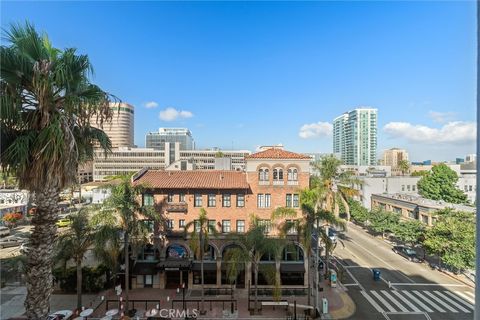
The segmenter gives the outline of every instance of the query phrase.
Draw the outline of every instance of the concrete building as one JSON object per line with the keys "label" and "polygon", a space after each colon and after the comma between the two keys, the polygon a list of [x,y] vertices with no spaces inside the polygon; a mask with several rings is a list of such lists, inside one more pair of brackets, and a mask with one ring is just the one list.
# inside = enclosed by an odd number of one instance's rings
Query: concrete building
{"label": "concrete building", "polygon": [[377,165],[377,109],[369,108],[358,108],[345,113],[333,120],[333,152],[338,155],[345,165]]}
{"label": "concrete building", "polygon": [[383,166],[379,165],[371,166],[360,166],[346,165],[342,165],[338,168],[340,172],[350,172],[354,175],[360,177],[388,177],[392,176],[392,170],[390,166]]}
{"label": "concrete building", "polygon": [[400,214],[403,219],[410,219],[417,220],[431,227],[435,222],[437,218],[436,211],[447,208],[451,208],[458,211],[475,212],[475,208],[467,206],[447,203],[442,201],[437,201],[423,198],[415,195],[397,194],[373,194],[371,197],[372,208],[379,207],[384,210]]}
{"label": "concrete building", "polygon": [[27,208],[29,200],[29,192],[26,190],[21,190],[5,189],[0,191],[0,225],[3,225],[3,216],[8,213],[21,213],[24,218],[27,213]]}
{"label": "concrete building", "polygon": [[[134,147],[134,106],[126,103],[111,103],[110,106],[113,112],[112,118],[109,122],[104,122],[102,129],[110,138],[113,148],[122,147]],[[97,121],[96,116],[92,116],[91,121],[92,126],[100,128],[100,124]]]}
{"label": "concrete building", "polygon": [[381,164],[386,166],[390,166],[392,169],[392,173],[395,175],[402,175],[403,173],[398,168],[400,162],[404,160],[408,161],[409,160],[408,153],[405,149],[394,148],[390,148],[392,149],[384,150],[383,155],[381,160]]}
{"label": "concrete building", "polygon": [[[175,171],[143,170],[133,177],[134,184],[143,183],[151,187],[142,195],[143,205],[152,205],[158,213],[168,221],[165,227],[151,223],[152,243],[140,250],[137,258],[132,264],[132,288],[152,287],[157,288],[176,288],[184,282],[188,288],[200,288],[200,261],[190,246],[189,236],[185,236],[185,226],[198,219],[201,208],[205,208],[211,225],[217,229],[219,235],[210,237],[207,251],[204,256],[204,275],[206,288],[231,288],[226,272],[226,253],[237,245],[228,239],[228,234],[233,232],[242,233],[248,230],[250,217],[253,212],[266,227],[266,232],[274,236],[275,232],[271,219],[272,211],[278,207],[289,207],[294,209],[298,215],[290,219],[300,219],[302,215],[299,199],[299,190],[309,186],[309,157],[279,149],[272,148],[246,157],[245,171],[219,170]],[[308,283],[307,273],[308,267],[304,258],[305,253],[301,244],[295,242],[295,230],[292,230],[292,245],[283,248],[280,262],[276,263],[271,255],[265,255],[261,260],[262,267],[272,267],[280,277],[283,287],[306,288]],[[252,283],[252,265],[247,263],[238,275],[236,283],[237,288],[246,288],[248,283]],[[259,283],[261,288],[274,286],[268,284],[264,275],[259,274]]]}
{"label": "concrete building", "polygon": [[146,135],[146,148],[151,148],[159,150],[165,150],[166,146],[165,144],[169,143],[173,145],[178,142],[180,150],[195,150],[195,144],[190,130],[186,128],[159,128],[158,132],[151,132]]}
{"label": "concrete building", "polygon": [[475,162],[476,160],[476,154],[468,154],[467,156],[466,154],[465,161],[466,163]]}

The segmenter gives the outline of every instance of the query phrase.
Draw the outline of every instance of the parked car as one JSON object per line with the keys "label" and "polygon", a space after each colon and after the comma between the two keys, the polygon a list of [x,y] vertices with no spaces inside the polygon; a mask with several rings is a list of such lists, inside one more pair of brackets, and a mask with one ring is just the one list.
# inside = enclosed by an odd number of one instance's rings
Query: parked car
{"label": "parked car", "polygon": [[329,227],[328,230],[328,236],[330,239],[332,243],[336,243],[337,239],[337,231],[331,227]]}
{"label": "parked car", "polygon": [[10,230],[9,228],[4,226],[0,226],[0,237],[6,236],[10,235]]}
{"label": "parked car", "polygon": [[62,218],[60,218],[56,223],[58,227],[65,227],[70,226],[72,222],[70,218],[66,217]]}
{"label": "parked car", "polygon": [[24,254],[28,254],[30,250],[30,248],[27,243],[22,243],[19,249],[20,253]]}
{"label": "parked car", "polygon": [[421,260],[419,259],[415,250],[409,247],[408,247],[400,245],[398,246],[394,246],[392,250],[396,253],[404,257],[410,261],[415,262],[420,262]]}
{"label": "parked car", "polygon": [[10,237],[8,238],[7,238],[0,240],[0,249],[11,247],[19,246],[26,241],[25,239],[16,237]]}
{"label": "parked car", "polygon": [[72,311],[68,310],[61,310],[49,315],[47,318],[47,320],[67,320],[71,318],[73,313]]}

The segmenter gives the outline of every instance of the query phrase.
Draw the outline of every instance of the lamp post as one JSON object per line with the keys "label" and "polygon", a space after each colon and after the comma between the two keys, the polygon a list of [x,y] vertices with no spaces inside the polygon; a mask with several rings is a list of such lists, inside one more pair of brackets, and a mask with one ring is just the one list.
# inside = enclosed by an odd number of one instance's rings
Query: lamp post
{"label": "lamp post", "polygon": [[185,293],[185,283],[182,283],[182,287],[183,301],[182,306],[183,304],[183,310],[187,309],[186,308]]}

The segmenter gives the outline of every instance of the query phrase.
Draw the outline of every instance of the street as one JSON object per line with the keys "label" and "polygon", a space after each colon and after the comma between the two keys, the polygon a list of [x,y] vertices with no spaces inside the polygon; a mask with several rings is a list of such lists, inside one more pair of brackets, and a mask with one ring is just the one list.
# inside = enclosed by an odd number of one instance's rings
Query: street
{"label": "street", "polygon": [[[350,223],[342,240],[345,246],[344,248],[340,242],[334,252],[336,263],[343,265],[346,271],[344,282],[350,296],[356,304],[356,312],[350,319],[434,319],[442,320],[453,319],[457,320],[472,319],[473,315],[474,293],[470,287],[459,281],[431,268],[427,264],[411,262],[392,251],[392,247],[384,241],[369,234],[360,227]],[[372,269],[379,269],[382,277],[377,281],[373,280]]]}

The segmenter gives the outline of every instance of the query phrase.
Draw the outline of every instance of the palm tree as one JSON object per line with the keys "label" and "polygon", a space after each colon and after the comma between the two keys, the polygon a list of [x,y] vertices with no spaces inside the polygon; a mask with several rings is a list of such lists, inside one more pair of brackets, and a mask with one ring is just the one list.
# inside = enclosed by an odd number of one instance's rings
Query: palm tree
{"label": "palm tree", "polygon": [[125,308],[128,312],[129,298],[129,263],[130,253],[129,248],[135,249],[149,241],[148,236],[149,232],[147,224],[143,224],[141,220],[152,220],[156,222],[161,220],[160,215],[155,213],[153,206],[143,206],[138,201],[145,189],[142,185],[133,185],[130,180],[130,176],[125,176],[120,179],[119,184],[110,186],[111,194],[109,198],[107,198],[94,218],[95,223],[99,225],[98,235],[96,241],[97,245],[103,243],[110,247],[105,250],[101,250],[97,249],[97,254],[106,254],[111,253],[110,259],[113,265],[119,240],[122,243],[124,252],[125,266]]}
{"label": "palm tree", "polygon": [[360,185],[361,181],[357,178],[356,179],[350,171],[340,172],[341,161],[332,155],[321,157],[321,159],[314,164],[315,169],[319,172],[319,176],[313,176],[310,185],[311,192],[309,194],[309,200],[314,202],[313,206],[316,212],[319,208],[332,213],[336,216],[339,216],[340,206],[342,205],[347,216],[347,221],[350,221],[350,210],[347,200],[358,194],[357,190],[352,187],[355,185]]}
{"label": "palm tree", "polygon": [[204,313],[205,310],[204,305],[204,290],[205,292],[204,283],[204,254],[208,249],[208,245],[210,236],[218,234],[215,225],[210,224],[208,219],[207,212],[204,208],[200,208],[200,212],[197,220],[191,221],[185,225],[185,233],[189,233],[187,231],[193,227],[193,229],[188,235],[190,238],[190,246],[197,257],[197,259],[200,258],[201,268],[201,308],[200,312]]}
{"label": "palm tree", "polygon": [[[225,260],[229,262],[229,268],[235,268],[238,270],[235,266],[241,265],[250,262],[254,271],[254,289],[255,293],[254,308],[254,314],[258,313],[258,277],[260,261],[263,255],[273,251],[275,244],[272,239],[267,237],[267,225],[260,223],[260,221],[255,215],[251,215],[250,224],[247,232],[243,234],[238,233],[230,235],[230,238],[237,246],[227,251]],[[227,274],[231,274],[233,272],[227,269]]]}
{"label": "palm tree", "polygon": [[52,272],[54,245],[57,232],[58,201],[60,191],[75,182],[78,165],[88,159],[93,159],[93,143],[98,142],[101,147],[108,150],[111,144],[106,134],[101,130],[90,126],[90,117],[96,116],[100,124],[109,119],[112,112],[108,105],[112,97],[88,80],[93,69],[86,55],[78,55],[75,49],[66,49],[62,51],[54,48],[46,35],[40,36],[33,26],[27,23],[23,25],[12,25],[5,36],[8,46],[0,46],[0,106],[0,166],[17,177],[20,188],[26,189],[35,194],[37,209],[32,221],[34,227],[31,237],[31,252],[28,256],[26,267],[27,295],[25,302],[26,314],[28,318],[44,318],[49,312],[49,299],[53,289]]}
{"label": "palm tree", "polygon": [[402,160],[398,162],[397,167],[402,173],[402,175],[405,175],[405,173],[408,173],[410,169],[410,162],[409,164],[408,160]]}
{"label": "palm tree", "polygon": [[58,239],[58,255],[67,261],[71,259],[75,260],[77,275],[77,309],[81,310],[82,304],[82,262],[86,253],[90,248],[93,243],[95,235],[95,229],[89,223],[89,219],[87,211],[85,209],[81,209],[77,214],[71,216],[72,223],[67,231],[61,234]]}

